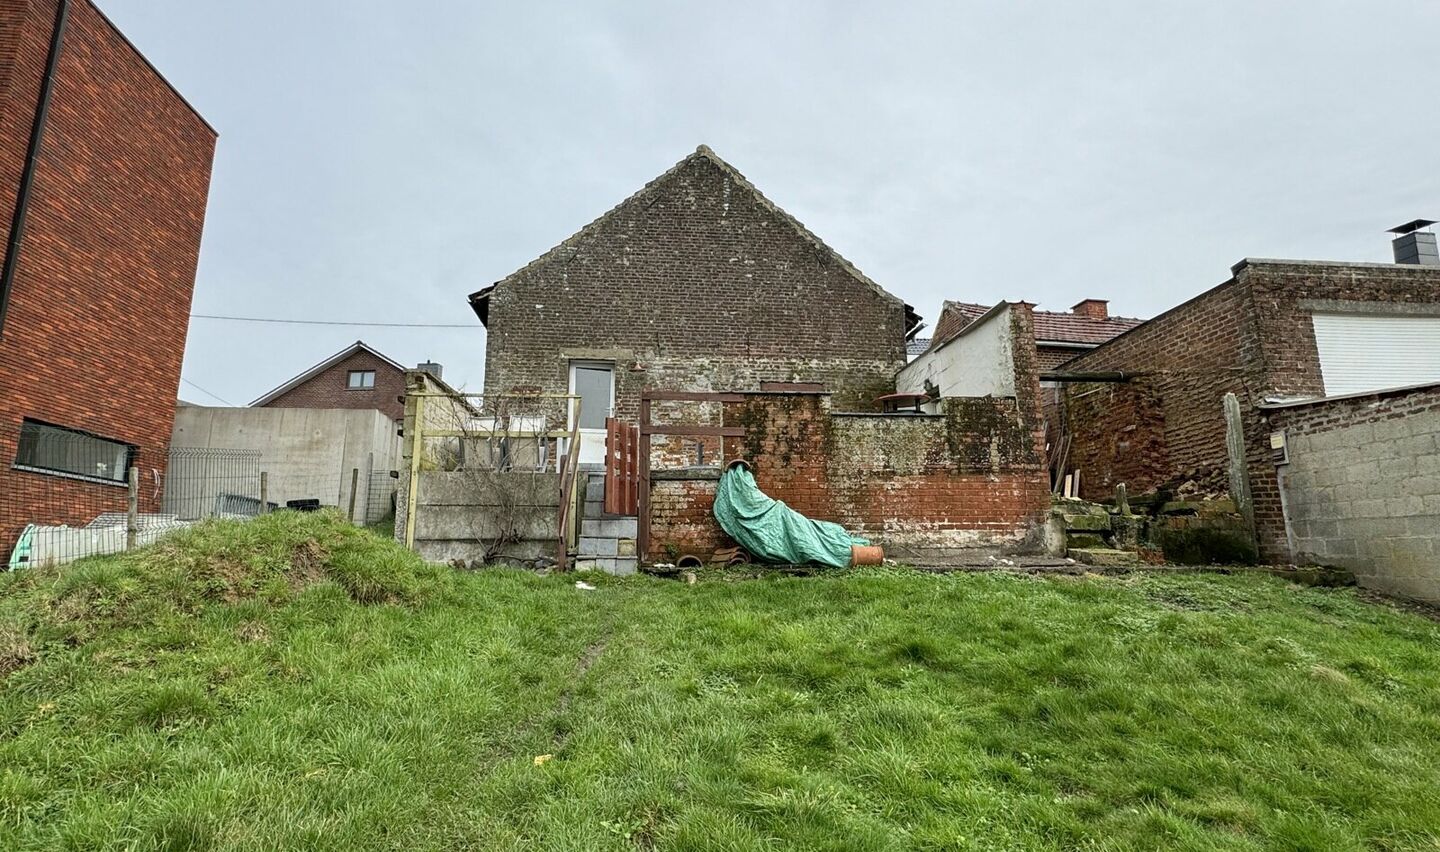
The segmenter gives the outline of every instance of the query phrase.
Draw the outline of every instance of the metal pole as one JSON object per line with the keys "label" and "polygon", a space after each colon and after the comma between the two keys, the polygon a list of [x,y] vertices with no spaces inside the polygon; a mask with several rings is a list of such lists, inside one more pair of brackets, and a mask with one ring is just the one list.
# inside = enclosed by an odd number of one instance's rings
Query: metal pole
{"label": "metal pole", "polygon": [[135,548],[137,544],[139,527],[138,522],[138,506],[139,472],[137,467],[131,466],[128,472],[127,516],[126,539],[126,549],[130,550]]}
{"label": "metal pole", "polygon": [[262,471],[259,477],[259,500],[260,504],[259,511],[260,515],[268,514],[269,510],[268,499],[268,472]]}
{"label": "metal pole", "polygon": [[357,468],[352,468],[352,473],[348,509],[348,520],[353,524],[355,520],[355,511],[359,469]]}

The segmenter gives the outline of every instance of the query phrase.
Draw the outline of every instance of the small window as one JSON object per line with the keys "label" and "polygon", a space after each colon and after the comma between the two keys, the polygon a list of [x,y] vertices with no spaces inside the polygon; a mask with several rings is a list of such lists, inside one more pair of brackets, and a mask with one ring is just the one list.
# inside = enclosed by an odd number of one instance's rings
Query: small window
{"label": "small window", "polygon": [[15,468],[115,483],[125,483],[135,448],[131,445],[106,439],[87,433],[27,420],[22,423],[15,464]]}
{"label": "small window", "polygon": [[348,382],[347,387],[352,390],[365,389],[373,389],[375,381],[375,371],[369,371],[351,370],[348,375]]}

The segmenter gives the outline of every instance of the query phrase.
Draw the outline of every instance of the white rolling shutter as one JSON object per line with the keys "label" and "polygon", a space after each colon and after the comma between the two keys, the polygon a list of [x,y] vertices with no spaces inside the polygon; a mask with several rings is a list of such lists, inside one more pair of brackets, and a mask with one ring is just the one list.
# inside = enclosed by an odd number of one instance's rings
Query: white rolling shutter
{"label": "white rolling shutter", "polygon": [[1314,313],[1313,322],[1326,396],[1334,396],[1440,381],[1440,316],[1429,316]]}

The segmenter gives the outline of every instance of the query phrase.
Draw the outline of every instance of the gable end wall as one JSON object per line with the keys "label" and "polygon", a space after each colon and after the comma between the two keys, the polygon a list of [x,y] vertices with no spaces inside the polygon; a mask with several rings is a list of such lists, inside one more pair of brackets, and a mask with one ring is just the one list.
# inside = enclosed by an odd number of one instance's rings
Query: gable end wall
{"label": "gable end wall", "polygon": [[573,358],[616,362],[618,416],[636,419],[639,392],[644,386],[672,390],[756,390],[762,380],[820,381],[833,391],[837,408],[868,408],[870,399],[890,389],[894,373],[905,364],[903,304],[854,276],[708,158],[697,155],[607,216],[594,231],[504,280],[490,298],[485,388],[491,393],[528,389],[562,393],[568,388],[568,364]]}

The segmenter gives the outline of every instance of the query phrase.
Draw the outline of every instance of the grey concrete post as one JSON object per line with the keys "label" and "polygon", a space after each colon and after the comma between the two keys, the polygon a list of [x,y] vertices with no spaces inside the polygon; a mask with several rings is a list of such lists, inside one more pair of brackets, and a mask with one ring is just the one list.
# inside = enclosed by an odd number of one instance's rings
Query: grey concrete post
{"label": "grey concrete post", "polygon": [[1241,410],[1237,396],[1233,393],[1226,393],[1223,404],[1226,427],[1226,441],[1230,490],[1232,498],[1253,534],[1255,527],[1254,509],[1249,485],[1244,432]]}

